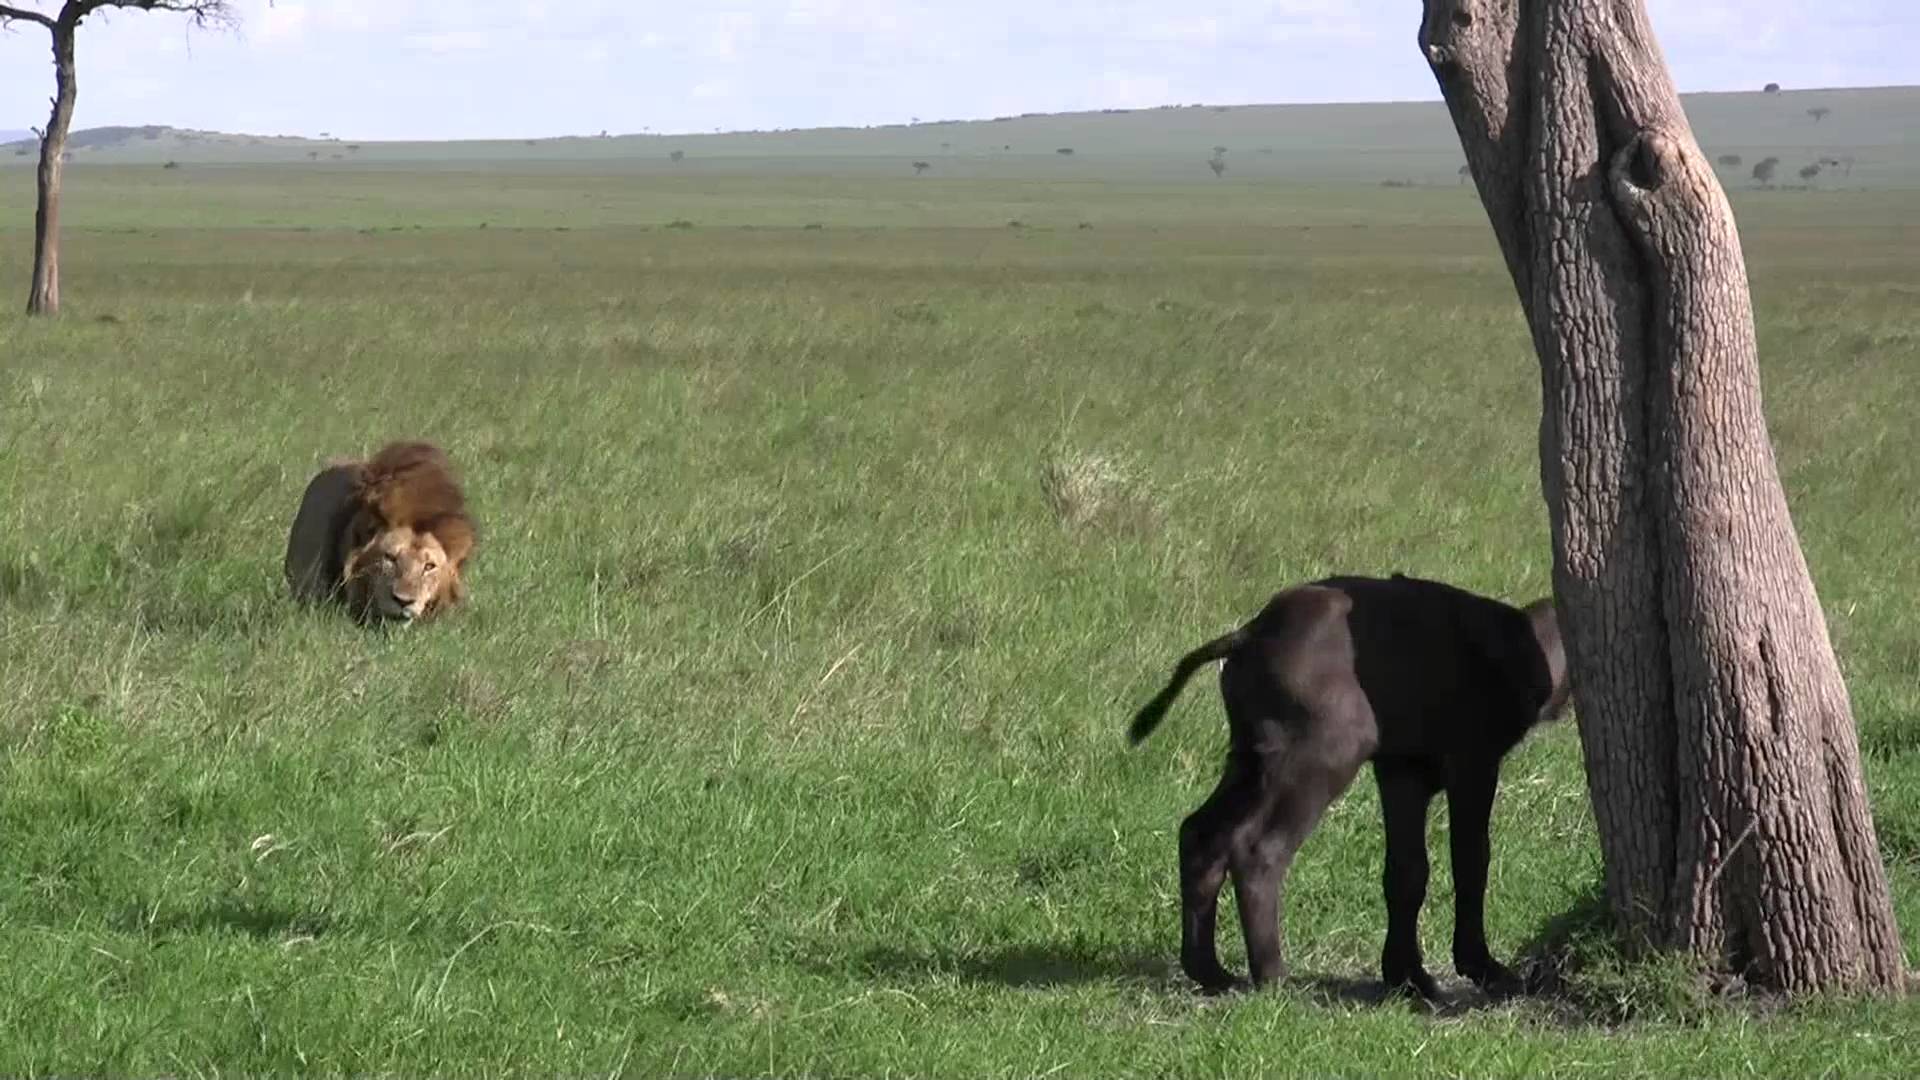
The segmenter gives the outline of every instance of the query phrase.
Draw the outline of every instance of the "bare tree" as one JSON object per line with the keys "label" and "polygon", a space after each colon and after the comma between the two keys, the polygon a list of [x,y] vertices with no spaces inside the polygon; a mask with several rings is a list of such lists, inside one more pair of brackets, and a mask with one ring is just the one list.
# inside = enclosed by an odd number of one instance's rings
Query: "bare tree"
{"label": "bare tree", "polygon": [[1463,164],[1458,171],[1459,183],[1463,186],[1472,175],[1472,166]]}
{"label": "bare tree", "polygon": [[1832,112],[1831,108],[1823,106],[1817,106],[1808,109],[1807,113],[1814,121],[1817,124]]}
{"label": "bare tree", "polygon": [[56,315],[59,307],[59,217],[64,163],[68,160],[66,148],[77,95],[76,42],[80,26],[87,17],[107,8],[173,12],[186,15],[198,26],[227,26],[236,21],[227,0],[65,0],[53,11],[36,10],[53,4],[36,0],[32,7],[17,3],[0,3],[0,29],[19,21],[35,24],[50,32],[54,63],[55,91],[51,101],[51,115],[41,141],[37,183],[34,262],[27,308],[29,315]]}
{"label": "bare tree", "polygon": [[1717,163],[1723,167],[1734,168],[1740,166],[1743,160],[1741,155],[1737,154],[1723,154],[1717,159]]}
{"label": "bare tree", "polygon": [[1527,318],[1542,370],[1541,480],[1551,528],[1555,590],[1566,629],[1590,794],[1600,837],[1608,905],[1629,949],[1672,953],[1789,993],[1841,987],[1901,993],[1904,957],[1863,781],[1849,699],[1789,513],[1763,417],[1752,312],[1739,239],[1724,191],[1691,132],[1641,0],[1425,0],[1420,40],[1446,100]]}
{"label": "bare tree", "polygon": [[926,161],[915,161],[911,163],[916,176],[925,173],[932,165]]}
{"label": "bare tree", "polygon": [[1771,183],[1780,160],[1777,156],[1770,156],[1756,163],[1751,172],[1752,178],[1757,182],[1764,185]]}

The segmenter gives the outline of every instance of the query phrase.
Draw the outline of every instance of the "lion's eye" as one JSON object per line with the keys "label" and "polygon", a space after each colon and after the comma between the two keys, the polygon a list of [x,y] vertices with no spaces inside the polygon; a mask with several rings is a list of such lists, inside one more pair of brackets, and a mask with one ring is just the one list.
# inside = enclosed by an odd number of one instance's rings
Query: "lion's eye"
{"label": "lion's eye", "polygon": [[423,569],[428,572],[432,572],[436,569],[438,564],[430,559],[424,561]]}

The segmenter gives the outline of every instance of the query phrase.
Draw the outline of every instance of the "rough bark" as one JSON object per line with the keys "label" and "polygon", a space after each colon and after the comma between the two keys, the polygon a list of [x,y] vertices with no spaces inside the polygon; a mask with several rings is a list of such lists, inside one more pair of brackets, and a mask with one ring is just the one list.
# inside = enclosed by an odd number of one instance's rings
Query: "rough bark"
{"label": "rough bark", "polygon": [[64,160],[77,92],[75,60],[76,22],[56,21],[51,29],[56,82],[51,115],[42,138],[38,167],[33,270],[27,309],[29,315],[56,315],[59,307],[59,217]]}
{"label": "rough bark", "polygon": [[1902,987],[1904,960],[1864,789],[1848,697],[1792,523],[1764,424],[1750,302],[1737,228],[1711,165],[1696,145],[1640,0],[1426,0],[1420,42],[1437,78],[1526,314],[1542,370],[1541,475],[1554,549],[1554,577],[1577,688],[1579,725],[1611,908],[1633,948],[1681,950],[1780,990]]}

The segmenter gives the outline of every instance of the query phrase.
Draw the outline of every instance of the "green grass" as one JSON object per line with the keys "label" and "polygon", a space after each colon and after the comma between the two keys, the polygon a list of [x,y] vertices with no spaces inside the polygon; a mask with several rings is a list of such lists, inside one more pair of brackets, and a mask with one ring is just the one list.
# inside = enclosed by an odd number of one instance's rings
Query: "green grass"
{"label": "green grass", "polygon": [[[25,285],[24,175],[0,178],[0,817],[0,1073],[127,1074],[292,1071],[922,1074],[1912,1075],[1920,1005],[1819,1000],[1779,1013],[1701,999],[1671,973],[1619,967],[1585,930],[1599,866],[1571,725],[1546,730],[1515,753],[1496,813],[1490,932],[1503,958],[1572,927],[1591,963],[1571,1000],[1533,1000],[1431,1016],[1366,1001],[1382,937],[1376,797],[1363,777],[1304,848],[1285,908],[1295,982],[1274,993],[1203,1001],[1176,971],[1174,828],[1214,781],[1224,727],[1210,679],[1198,679],[1152,743],[1129,752],[1122,727],[1184,649],[1244,618],[1278,586],[1331,571],[1423,573],[1519,601],[1546,589],[1549,555],[1535,459],[1538,383],[1510,286],[1467,192],[1090,182],[1074,185],[740,176],[718,186],[590,172],[341,172],[337,185],[261,169],[207,170],[164,192],[157,171],[75,170],[63,321],[31,324],[11,312]],[[1848,676],[1910,958],[1920,952],[1920,482],[1910,413],[1920,390],[1920,260],[1909,195],[1741,194],[1772,423],[1795,515]],[[463,467],[484,529],[470,608],[436,624],[383,635],[285,601],[278,561],[301,486],[321,459],[410,435],[442,441]],[[1117,474],[1064,525],[1042,477],[1098,458]],[[1451,886],[1441,857],[1423,926],[1431,967],[1446,972]]]}

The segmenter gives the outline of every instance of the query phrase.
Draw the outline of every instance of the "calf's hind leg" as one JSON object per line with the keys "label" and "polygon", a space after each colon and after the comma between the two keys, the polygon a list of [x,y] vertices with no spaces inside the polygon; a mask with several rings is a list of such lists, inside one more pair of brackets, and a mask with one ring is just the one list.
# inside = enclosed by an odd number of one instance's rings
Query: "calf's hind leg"
{"label": "calf's hind leg", "polygon": [[1389,994],[1405,987],[1428,1001],[1438,1000],[1438,988],[1424,966],[1418,936],[1418,921],[1428,888],[1429,866],[1425,831],[1429,805],[1438,785],[1421,763],[1392,759],[1379,759],[1374,766],[1385,832],[1385,854],[1383,879],[1388,925],[1381,961],[1382,978]]}
{"label": "calf's hind leg", "polygon": [[1317,724],[1314,734],[1264,761],[1260,814],[1236,839],[1229,855],[1236,900],[1253,983],[1258,987],[1285,977],[1280,907],[1291,862],[1330,804],[1346,790],[1372,750],[1371,741],[1359,736],[1371,730],[1371,720],[1361,715],[1351,724]]}
{"label": "calf's hind leg", "polygon": [[1219,962],[1216,943],[1218,894],[1226,878],[1230,847],[1241,826],[1255,811],[1258,798],[1257,764],[1236,753],[1230,754],[1222,776],[1211,796],[1183,821],[1179,832],[1179,864],[1182,912],[1181,969],[1208,993],[1218,993],[1230,989],[1235,981]]}
{"label": "calf's hind leg", "polygon": [[1510,970],[1493,958],[1487,942],[1484,923],[1485,897],[1490,857],[1490,818],[1498,781],[1498,760],[1491,763],[1474,763],[1455,769],[1448,782],[1450,848],[1456,895],[1453,959],[1457,972],[1489,992],[1509,990],[1515,981]]}

